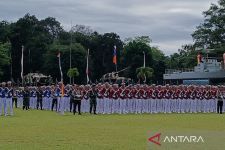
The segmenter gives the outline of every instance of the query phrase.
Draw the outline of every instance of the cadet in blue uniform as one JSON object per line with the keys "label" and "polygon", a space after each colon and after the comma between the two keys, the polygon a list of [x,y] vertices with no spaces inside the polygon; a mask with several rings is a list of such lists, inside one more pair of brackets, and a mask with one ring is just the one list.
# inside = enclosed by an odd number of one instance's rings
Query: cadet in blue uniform
{"label": "cadet in blue uniform", "polygon": [[2,95],[1,93],[2,97],[2,102],[4,113],[5,115],[6,107],[6,96],[7,92],[6,94],[7,91],[6,84],[4,81],[2,84]]}
{"label": "cadet in blue uniform", "polygon": [[[37,104],[37,97],[36,90],[33,86],[31,93],[31,97],[30,101],[31,102],[30,105],[32,109],[36,109],[35,108]],[[32,103],[31,101],[32,100]]]}
{"label": "cadet in blue uniform", "polygon": [[47,88],[47,109],[50,110],[51,110],[52,99],[51,94],[51,89],[49,85]]}
{"label": "cadet in blue uniform", "polygon": [[5,107],[4,111],[6,117],[8,114],[8,107],[10,110],[10,114],[12,117],[13,113],[13,107],[12,100],[13,94],[13,90],[11,81],[8,81],[7,83],[7,87],[4,89],[6,90],[5,93],[6,94],[5,97],[6,95],[5,102],[5,106],[4,109]]}
{"label": "cadet in blue uniform", "polygon": [[47,86],[43,86],[42,88],[43,94],[42,101],[43,109],[45,109],[46,111],[47,107],[47,94],[48,96]]}

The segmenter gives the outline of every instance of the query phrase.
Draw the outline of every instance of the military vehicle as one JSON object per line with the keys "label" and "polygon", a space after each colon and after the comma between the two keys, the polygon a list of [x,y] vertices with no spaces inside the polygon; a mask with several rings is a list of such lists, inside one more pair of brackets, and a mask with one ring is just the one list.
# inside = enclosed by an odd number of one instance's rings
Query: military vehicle
{"label": "military vehicle", "polygon": [[115,72],[108,73],[103,75],[101,79],[99,79],[103,82],[107,82],[121,84],[122,82],[127,83],[131,83],[131,79],[129,78],[119,76],[119,72],[120,73],[130,68],[128,67],[126,68],[125,68],[119,71]]}
{"label": "military vehicle", "polygon": [[51,76],[49,76],[51,75],[47,76],[41,73],[30,73],[24,76],[24,82],[25,84],[34,85],[40,84],[41,85],[47,85],[52,84],[53,81]]}

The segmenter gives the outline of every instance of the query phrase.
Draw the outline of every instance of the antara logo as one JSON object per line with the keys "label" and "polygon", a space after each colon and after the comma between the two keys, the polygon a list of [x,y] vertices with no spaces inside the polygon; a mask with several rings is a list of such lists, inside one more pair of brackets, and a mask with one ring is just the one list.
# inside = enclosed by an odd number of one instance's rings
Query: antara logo
{"label": "antara logo", "polygon": [[202,136],[167,136],[165,137],[163,142],[166,143],[164,142],[175,143],[204,143],[204,140]]}
{"label": "antara logo", "polygon": [[[161,146],[160,140],[161,134],[162,133],[159,133],[149,138],[148,141],[158,145]],[[156,139],[158,140],[155,140]]]}
{"label": "antara logo", "polygon": [[[165,136],[162,141],[164,143],[204,143],[204,140],[202,136]],[[149,139],[148,137],[148,141],[153,143],[159,146],[161,146],[161,133],[159,133],[155,134],[156,135],[150,137]]]}

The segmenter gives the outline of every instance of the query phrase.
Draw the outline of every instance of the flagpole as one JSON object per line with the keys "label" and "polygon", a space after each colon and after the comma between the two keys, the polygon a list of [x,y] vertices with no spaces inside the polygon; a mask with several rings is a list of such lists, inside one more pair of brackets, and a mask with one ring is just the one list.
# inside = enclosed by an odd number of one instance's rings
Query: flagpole
{"label": "flagpole", "polygon": [[86,64],[87,62],[86,67],[86,73],[87,81],[87,85],[89,82],[89,70],[88,66],[89,68],[88,62],[89,64],[89,50],[88,48],[87,55],[86,62],[87,60]]}
{"label": "flagpole", "polygon": [[[145,56],[145,52],[143,51],[144,57],[144,61],[143,66],[145,69],[146,65]],[[144,73],[144,85],[146,82],[146,75]]]}
{"label": "flagpole", "polygon": [[143,67],[145,68],[146,67],[145,58],[145,52],[143,50],[144,57],[144,61],[143,65],[144,63]]}
{"label": "flagpole", "polygon": [[[70,70],[72,66],[71,50],[72,42],[72,22],[71,20],[71,25],[70,38]],[[70,78],[70,85],[71,83],[71,76]]]}
{"label": "flagpole", "polygon": [[12,49],[10,52],[10,74],[11,78],[10,76],[11,81],[13,81],[13,79],[12,75],[13,77],[12,72]]}
{"label": "flagpole", "polygon": [[24,46],[22,44],[22,52],[21,56],[22,54],[21,59],[21,75],[22,83],[22,87],[24,85],[23,72],[23,61],[24,57],[23,59],[24,55],[23,57],[24,53],[23,55],[24,51]]}

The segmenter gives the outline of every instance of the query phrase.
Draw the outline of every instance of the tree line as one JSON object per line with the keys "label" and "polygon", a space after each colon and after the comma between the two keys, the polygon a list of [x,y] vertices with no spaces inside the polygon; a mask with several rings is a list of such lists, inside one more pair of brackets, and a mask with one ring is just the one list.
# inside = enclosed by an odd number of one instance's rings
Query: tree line
{"label": "tree line", "polygon": [[20,62],[22,53],[21,54],[22,44],[24,47],[24,74],[27,74],[31,72],[38,72],[52,76],[54,80],[60,80],[60,75],[59,71],[57,53],[61,53],[62,68],[65,82],[69,83],[69,78],[73,73],[74,69],[69,71],[70,65],[70,51],[71,53],[71,68],[77,68],[78,77],[74,79],[76,83],[86,83],[86,63],[87,49],[90,49],[89,64],[89,75],[92,82],[100,79],[104,74],[115,71],[115,67],[112,61],[114,47],[116,44],[117,50],[117,60],[118,70],[128,67],[130,68],[123,72],[122,75],[133,79],[137,81],[136,69],[143,66],[143,52],[146,52],[146,66],[149,67],[155,68],[154,76],[150,76],[158,80],[162,80],[162,75],[165,68],[162,65],[162,70],[158,69],[157,65],[164,64],[166,63],[162,61],[165,56],[159,49],[151,46],[150,43],[151,42],[150,38],[146,36],[130,38],[125,41],[121,40],[120,36],[115,33],[107,33],[101,34],[96,31],[94,31],[89,27],[82,25],[73,26],[70,31],[65,31],[60,24],[55,18],[49,17],[39,21],[34,15],[26,14],[24,17],[15,22],[11,23],[4,21],[0,22],[0,43],[1,48],[0,73],[1,81],[13,79],[15,81],[20,80],[21,66]]}
{"label": "tree line", "polygon": [[[212,54],[216,56],[221,55],[225,52],[225,0],[219,0],[217,4],[212,4],[208,10],[203,12],[204,22],[198,26],[192,35],[194,44],[184,45],[179,49],[177,53],[167,56],[158,48],[151,45],[151,38],[147,36],[128,38],[122,41],[118,34],[112,32],[101,34],[87,26],[81,25],[74,25],[69,32],[62,28],[61,23],[54,18],[50,17],[40,20],[34,15],[27,14],[15,22],[9,22],[4,20],[0,22],[0,81],[13,80],[15,81],[20,80],[21,64],[20,65],[22,44],[24,47],[24,75],[33,72],[38,72],[52,76],[54,80],[60,80],[60,76],[57,55],[60,50],[61,53],[62,64],[64,79],[65,82],[69,83],[69,77],[74,74],[73,70],[69,71],[70,65],[70,50],[71,52],[71,67],[75,68],[75,73],[76,77],[74,82],[79,83],[86,83],[86,60],[87,50],[90,49],[89,64],[89,75],[92,82],[100,79],[104,74],[115,71],[115,67],[112,61],[114,45],[117,49],[118,70],[128,67],[130,68],[120,73],[121,75],[132,79],[136,82],[147,77],[149,83],[163,83],[163,74],[166,68],[191,68],[196,65],[196,57],[197,53],[196,49],[205,47],[213,49]],[[146,65],[147,69],[143,69],[143,52],[146,56]]]}

